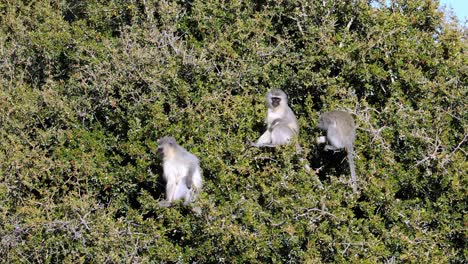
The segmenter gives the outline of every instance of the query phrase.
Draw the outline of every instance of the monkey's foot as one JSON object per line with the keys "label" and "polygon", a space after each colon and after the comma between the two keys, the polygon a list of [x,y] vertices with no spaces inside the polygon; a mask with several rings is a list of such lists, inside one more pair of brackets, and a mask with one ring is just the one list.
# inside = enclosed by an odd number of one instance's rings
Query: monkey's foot
{"label": "monkey's foot", "polygon": [[340,150],[340,148],[337,148],[331,145],[326,145],[324,149],[327,151],[332,150],[330,151],[339,152]]}
{"label": "monkey's foot", "polygon": [[158,205],[162,207],[167,207],[171,206],[171,202],[166,200],[162,200],[164,201],[160,201],[159,200]]}

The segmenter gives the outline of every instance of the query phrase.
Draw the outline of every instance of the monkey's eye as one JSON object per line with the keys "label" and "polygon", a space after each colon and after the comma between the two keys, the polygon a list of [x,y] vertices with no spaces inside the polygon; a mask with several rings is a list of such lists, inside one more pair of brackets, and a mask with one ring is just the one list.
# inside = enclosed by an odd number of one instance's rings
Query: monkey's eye
{"label": "monkey's eye", "polygon": [[277,97],[273,97],[272,100],[272,105],[276,107],[277,106],[280,104],[281,99]]}

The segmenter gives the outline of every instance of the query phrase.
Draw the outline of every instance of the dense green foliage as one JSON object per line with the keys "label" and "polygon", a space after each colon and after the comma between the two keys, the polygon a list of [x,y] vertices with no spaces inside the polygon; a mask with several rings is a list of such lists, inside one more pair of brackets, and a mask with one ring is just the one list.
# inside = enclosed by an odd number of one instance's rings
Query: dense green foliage
{"label": "dense green foliage", "polygon": [[[289,262],[422,263],[464,263],[468,257],[467,240],[467,139],[468,135],[466,29],[444,15],[434,0],[353,1],[291,0],[277,1],[157,0],[109,1],[6,1],[0,2],[0,258],[5,262],[138,263],[142,262],[253,263]],[[203,208],[200,215],[180,203],[167,209],[158,207],[157,201],[164,198],[160,159],[155,151],[157,138],[173,135],[180,144],[200,158],[205,182],[204,190],[196,206]],[[281,88],[287,92],[301,127],[298,140],[305,151],[297,155],[293,146],[270,149],[248,148],[247,144],[262,134],[265,114],[264,95],[270,88]],[[355,149],[359,194],[352,193],[345,154],[325,152],[314,140],[322,133],[316,128],[319,112],[340,108],[353,113],[359,129]],[[306,162],[310,163],[311,171],[303,169]]]}

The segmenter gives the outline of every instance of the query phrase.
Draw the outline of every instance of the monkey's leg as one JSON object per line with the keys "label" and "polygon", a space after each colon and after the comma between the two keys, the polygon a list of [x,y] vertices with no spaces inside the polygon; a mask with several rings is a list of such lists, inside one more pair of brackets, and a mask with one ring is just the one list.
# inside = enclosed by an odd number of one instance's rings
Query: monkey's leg
{"label": "monkey's leg", "polygon": [[174,180],[171,180],[167,182],[166,187],[166,200],[170,202],[174,200],[174,195],[176,190],[177,184]]}
{"label": "monkey's leg", "polygon": [[337,148],[331,145],[326,145],[324,149],[328,151],[329,150],[335,151],[339,151],[340,149],[341,148]]}
{"label": "monkey's leg", "polygon": [[271,135],[270,131],[267,130],[257,141],[257,142],[252,145],[256,147],[261,147],[263,146],[271,143]]}
{"label": "monkey's leg", "polygon": [[194,201],[194,194],[195,196],[193,189],[189,189],[191,190],[187,190],[183,199],[184,199],[184,203],[182,204],[187,205]]}
{"label": "monkey's leg", "polygon": [[159,201],[158,204],[159,206],[164,207],[169,207],[171,204],[171,202],[166,200],[162,200],[164,201]]}
{"label": "monkey's leg", "polygon": [[176,188],[173,199],[175,200],[184,199],[186,202],[190,197],[190,191],[184,183],[185,182],[181,182],[174,188]]}
{"label": "monkey's leg", "polygon": [[278,125],[272,130],[271,135],[271,143],[274,145],[281,145],[288,144],[294,134],[293,130],[291,130],[288,126],[284,125]]}

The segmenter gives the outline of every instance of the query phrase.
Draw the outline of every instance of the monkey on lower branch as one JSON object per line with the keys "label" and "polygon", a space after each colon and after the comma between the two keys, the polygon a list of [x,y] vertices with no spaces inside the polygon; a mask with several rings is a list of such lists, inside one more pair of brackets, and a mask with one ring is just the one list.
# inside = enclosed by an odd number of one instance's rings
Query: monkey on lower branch
{"label": "monkey on lower branch", "polygon": [[199,163],[199,159],[181,146],[177,144],[173,137],[164,137],[158,140],[158,152],[163,156],[163,175],[166,182],[166,200],[159,203],[162,206],[170,206],[173,201],[183,199],[185,205],[186,205],[194,201],[197,197],[202,187],[202,175]]}

